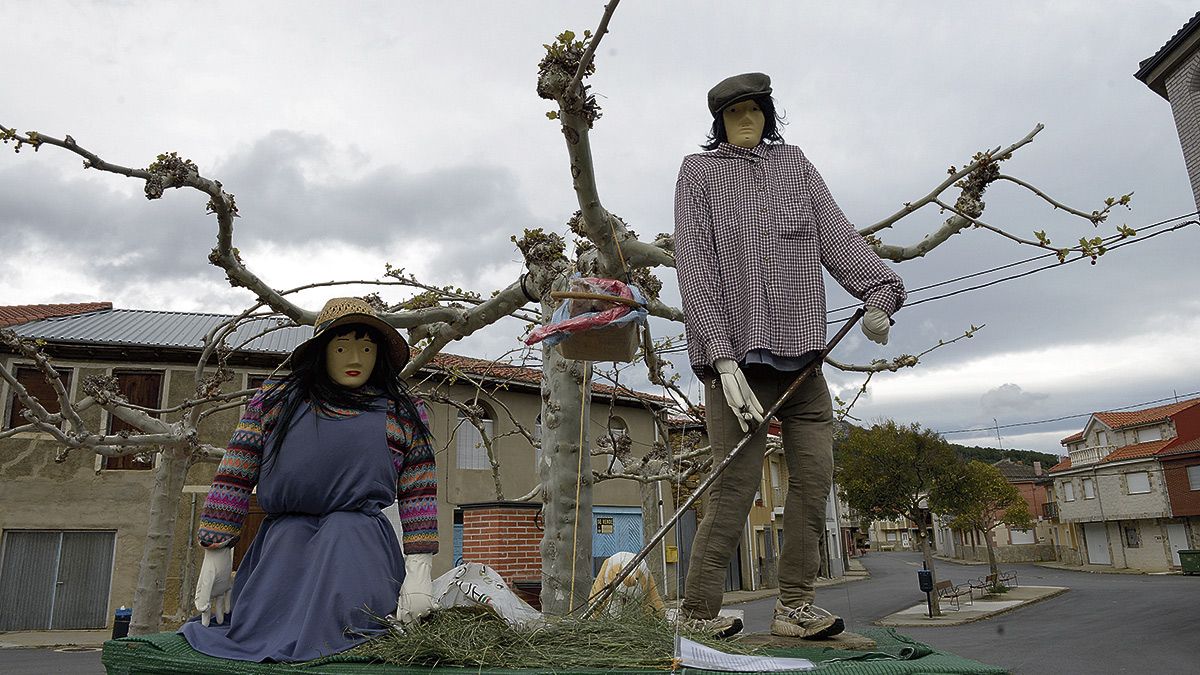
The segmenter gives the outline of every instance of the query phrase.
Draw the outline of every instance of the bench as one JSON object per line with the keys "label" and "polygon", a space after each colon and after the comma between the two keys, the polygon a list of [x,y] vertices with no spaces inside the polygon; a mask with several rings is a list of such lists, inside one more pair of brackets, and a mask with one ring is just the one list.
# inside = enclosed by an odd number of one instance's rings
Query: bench
{"label": "bench", "polygon": [[961,585],[955,585],[949,580],[944,580],[936,582],[935,589],[939,600],[950,600],[955,607],[956,611],[961,609],[961,597],[965,595],[970,603],[973,604],[973,600],[970,588],[965,588]]}
{"label": "bench", "polygon": [[1017,576],[1016,571],[1003,571],[999,573],[999,581],[1003,584],[1014,588],[1018,586],[1017,581]]}

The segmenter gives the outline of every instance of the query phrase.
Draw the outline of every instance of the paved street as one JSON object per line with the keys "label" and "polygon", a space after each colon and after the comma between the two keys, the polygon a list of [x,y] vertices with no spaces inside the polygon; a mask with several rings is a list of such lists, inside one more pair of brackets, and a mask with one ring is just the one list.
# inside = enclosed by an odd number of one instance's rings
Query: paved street
{"label": "paved street", "polygon": [[[899,632],[947,651],[1011,669],[1015,673],[1145,673],[1166,674],[1196,672],[1200,656],[1200,641],[1195,630],[1200,621],[1200,577],[1097,574],[1047,569],[1031,565],[1005,565],[1017,571],[1020,583],[1070,587],[1066,594],[990,619],[955,627],[901,628]],[[917,553],[873,553],[862,559],[872,578],[818,590],[817,604],[845,617],[850,630],[871,626],[873,621],[910,606],[924,598],[918,589],[915,571],[921,565]],[[60,653],[47,650],[0,650],[0,673],[89,675],[104,672],[97,653]],[[773,598],[735,606],[746,611],[747,631],[768,631]],[[938,562],[939,576],[959,584],[985,573],[987,567]]]}
{"label": "paved street", "polygon": [[[1195,629],[1200,621],[1200,577],[1104,574],[1054,570],[1030,565],[1003,565],[1017,571],[1019,583],[1070,587],[1070,591],[1060,596],[990,619],[955,627],[899,628],[898,632],[950,652],[1010,669],[1013,673],[1187,673],[1200,671],[1200,640]],[[844,617],[850,630],[870,626],[873,621],[921,601],[915,570],[920,567],[920,555],[913,553],[872,553],[861,560],[872,575],[869,580],[818,589],[817,604]],[[768,631],[774,598],[735,606],[746,611],[747,631]],[[959,583],[986,573],[986,566],[971,566],[937,561],[939,577]]]}

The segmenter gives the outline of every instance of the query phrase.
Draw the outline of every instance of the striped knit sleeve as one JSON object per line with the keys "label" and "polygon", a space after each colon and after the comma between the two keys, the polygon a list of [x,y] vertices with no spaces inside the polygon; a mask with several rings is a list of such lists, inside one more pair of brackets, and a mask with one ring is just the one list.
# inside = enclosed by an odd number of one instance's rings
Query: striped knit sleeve
{"label": "striped knit sleeve", "polygon": [[201,514],[197,537],[198,542],[202,547],[215,549],[231,546],[237,541],[249,509],[250,496],[258,480],[264,439],[263,418],[263,398],[266,390],[260,390],[247,404],[246,410],[232,436],[212,482]]}
{"label": "striped knit sleeve", "polygon": [[[439,548],[437,513],[437,481],[434,449],[430,438],[417,435],[418,425],[404,413],[393,406],[387,415],[387,436],[397,473],[397,489],[399,513],[403,528],[403,546],[405,554],[437,553]],[[423,402],[414,399],[422,421],[428,425],[427,416]]]}

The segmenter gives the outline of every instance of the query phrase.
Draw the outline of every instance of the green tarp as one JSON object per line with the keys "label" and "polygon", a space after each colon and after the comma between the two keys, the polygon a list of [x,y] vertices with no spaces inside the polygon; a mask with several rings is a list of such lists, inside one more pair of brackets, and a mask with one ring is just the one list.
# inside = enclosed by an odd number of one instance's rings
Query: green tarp
{"label": "green tarp", "polygon": [[[516,670],[445,667],[403,667],[366,662],[352,655],[337,655],[300,664],[264,664],[218,659],[195,652],[177,633],[160,633],[152,635],[111,640],[105,643],[101,659],[109,675],[173,675],[177,673],[194,673],[204,675],[278,675],[289,673],[300,675],[378,675],[397,673],[420,675],[443,675],[487,672],[502,675],[527,675],[533,672],[557,672],[584,675],[608,672],[629,674],[667,672],[659,670],[626,670],[596,671],[555,669],[552,663],[539,670]],[[805,658],[818,663],[817,673],[877,675],[941,673],[986,674],[1006,673],[1003,669],[942,652],[886,629],[861,631],[878,642],[876,651],[867,653],[818,647],[765,650],[777,656]],[[704,673],[709,672],[683,668],[682,673]]]}

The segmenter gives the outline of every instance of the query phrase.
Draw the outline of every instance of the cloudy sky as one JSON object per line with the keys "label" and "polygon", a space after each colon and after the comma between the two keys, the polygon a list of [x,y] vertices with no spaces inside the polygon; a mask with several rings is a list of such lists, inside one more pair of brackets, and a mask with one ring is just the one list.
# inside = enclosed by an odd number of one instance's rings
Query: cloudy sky
{"label": "cloudy sky", "polygon": [[[144,167],[161,151],[179,151],[238,197],[236,241],[251,269],[279,289],[319,280],[376,278],[386,262],[412,270],[426,281],[490,291],[516,279],[521,258],[508,238],[526,227],[562,231],[575,206],[562,137],[533,88],[542,45],[563,29],[595,28],[603,2],[237,2],[14,2],[5,4],[10,21],[0,48],[6,76],[0,91],[0,124],[61,137],[65,133],[111,162]],[[1196,9],[1184,0],[1132,2],[679,2],[624,0],[599,51],[593,84],[605,111],[592,136],[602,200],[643,236],[672,230],[672,191],[681,156],[696,151],[711,120],[704,104],[707,88],[730,73],[767,71],[789,122],[784,137],[806,151],[853,222],[868,225],[924,194],[977,150],[1013,143],[1040,122],[1047,128],[1004,169],[1089,212],[1106,197],[1134,191],[1133,210],[1117,212],[1099,235],[1122,223],[1137,227],[1195,211],[1169,105],[1133,77],[1139,62],[1155,53]],[[932,353],[917,370],[877,377],[853,413],[867,421],[890,417],[946,431],[1025,422],[1123,406],[1200,391],[1200,302],[1193,293],[1200,228],[1194,226],[1110,253],[1094,266],[1081,263],[900,311],[889,346],[879,349],[856,334],[839,349],[840,359],[859,362],[916,352],[985,323],[977,337]],[[201,195],[176,192],[149,203],[134,180],[82,170],[78,157],[47,147],[40,152],[0,153],[0,304],[109,300],[124,308],[231,312],[252,300],[205,261],[216,232]],[[910,289],[1038,254],[981,230],[960,233],[925,259],[896,266]],[[1029,194],[1004,184],[989,191],[984,219],[1024,235],[1044,228],[1057,243],[1097,234],[1090,224],[1054,212]],[[1085,421],[1081,419],[1000,429],[1000,444],[1051,452]],[[517,345],[514,321],[454,345],[456,352],[496,357]],[[889,243],[916,242],[942,219],[923,210],[885,234]],[[835,391],[851,396],[859,379],[829,372]],[[993,431],[949,435],[960,443],[997,443]],[[851,300],[836,284],[828,290],[831,307]],[[673,272],[666,271],[666,298],[677,303]],[[318,308],[328,290],[299,300]],[[660,337],[681,328],[660,323]]]}

